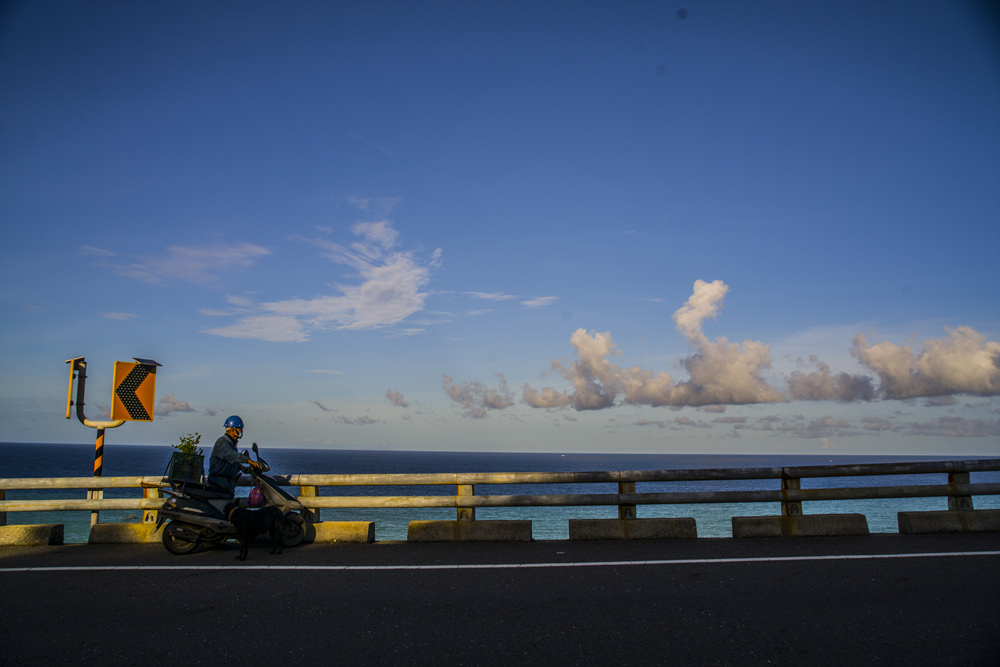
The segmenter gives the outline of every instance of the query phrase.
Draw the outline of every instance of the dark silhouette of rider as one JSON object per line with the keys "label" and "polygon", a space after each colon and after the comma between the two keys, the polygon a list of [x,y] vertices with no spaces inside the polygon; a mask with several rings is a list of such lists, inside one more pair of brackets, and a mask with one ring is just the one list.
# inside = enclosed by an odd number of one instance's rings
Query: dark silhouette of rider
{"label": "dark silhouette of rider", "polygon": [[248,455],[237,450],[237,443],[242,438],[244,425],[243,421],[239,416],[233,415],[224,422],[225,434],[216,441],[211,454],[209,467],[208,486],[212,490],[234,497],[236,484],[241,472],[249,472],[242,464],[246,464],[252,467],[258,466]]}

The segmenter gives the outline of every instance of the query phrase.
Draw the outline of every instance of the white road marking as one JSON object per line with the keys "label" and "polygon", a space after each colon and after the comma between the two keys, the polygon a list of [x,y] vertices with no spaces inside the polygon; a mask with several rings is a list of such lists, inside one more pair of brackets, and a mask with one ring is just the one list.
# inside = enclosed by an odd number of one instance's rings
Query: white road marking
{"label": "white road marking", "polygon": [[267,570],[391,571],[400,570],[458,570],[591,567],[612,567],[747,563],[848,560],[873,560],[952,557],[977,557],[1000,556],[1000,551],[980,551],[976,552],[947,552],[880,554],[862,554],[795,556],[717,558],[659,560],[515,563],[473,564],[402,565],[173,565],[129,565],[6,567],[0,568],[0,573],[29,572],[82,572],[105,571],[168,571],[227,570],[238,571],[250,569]]}

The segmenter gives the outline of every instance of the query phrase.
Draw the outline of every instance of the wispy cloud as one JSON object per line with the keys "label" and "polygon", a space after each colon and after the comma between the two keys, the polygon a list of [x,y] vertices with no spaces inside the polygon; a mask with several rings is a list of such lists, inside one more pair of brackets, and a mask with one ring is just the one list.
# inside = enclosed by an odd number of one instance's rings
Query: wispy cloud
{"label": "wispy cloud", "polygon": [[[332,329],[349,329],[358,330],[382,328],[397,324],[423,309],[427,294],[422,290],[441,261],[441,249],[433,252],[430,261],[420,261],[415,252],[397,249],[398,233],[388,221],[359,222],[351,229],[358,240],[346,246],[322,238],[309,241],[332,261],[355,269],[358,281],[353,284],[336,284],[336,293],[307,299],[296,298],[246,305],[257,313],[247,316],[230,326],[206,329],[205,333],[229,337],[291,342],[307,341],[312,331]],[[414,329],[408,333],[421,333]]]}
{"label": "wispy cloud", "polygon": [[536,308],[548,306],[554,303],[558,300],[558,297],[552,296],[546,296],[544,297],[537,297],[522,301],[521,304],[529,308]]}
{"label": "wispy cloud", "polygon": [[309,337],[300,321],[291,316],[269,315],[254,315],[242,319],[238,322],[228,326],[205,329],[201,331],[207,334],[229,338],[258,340],[270,342],[301,342],[308,341]]}
{"label": "wispy cloud", "polygon": [[385,423],[384,420],[373,418],[365,415],[353,417],[349,416],[339,416],[334,418],[334,421],[341,424],[356,426],[364,426]]}
{"label": "wispy cloud", "polygon": [[261,258],[270,255],[271,251],[261,246],[245,242],[233,244],[218,244],[198,247],[184,246],[171,246],[161,256],[144,256],[129,263],[117,264],[112,267],[115,272],[123,276],[151,283],[162,284],[170,280],[181,280],[204,286],[216,282],[220,274],[235,269],[248,268]]}
{"label": "wispy cloud", "polygon": [[944,416],[925,422],[908,423],[904,432],[908,435],[919,435],[937,437],[993,437],[1000,436],[1000,420],[978,419],[970,419],[954,416]]}
{"label": "wispy cloud", "polygon": [[347,201],[353,206],[366,213],[373,213],[379,216],[388,216],[396,206],[403,199],[396,197],[376,196],[376,197],[356,195],[347,197]]}
{"label": "wispy cloud", "polygon": [[512,300],[518,298],[518,296],[500,292],[482,292],[471,291],[462,293],[466,296],[470,298],[479,300],[498,301]]}
{"label": "wispy cloud", "polygon": [[108,258],[116,256],[116,253],[107,249],[94,247],[93,246],[83,245],[78,250],[78,254],[82,256],[89,257]]}

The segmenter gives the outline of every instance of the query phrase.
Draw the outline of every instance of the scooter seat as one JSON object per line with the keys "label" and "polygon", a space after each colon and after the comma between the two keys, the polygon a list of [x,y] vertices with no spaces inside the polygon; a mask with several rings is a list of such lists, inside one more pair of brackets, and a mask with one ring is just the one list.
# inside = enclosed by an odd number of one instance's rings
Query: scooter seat
{"label": "scooter seat", "polygon": [[185,490],[189,496],[205,499],[221,499],[225,498],[229,499],[234,498],[234,494],[229,492],[216,490],[205,486],[192,484],[187,486]]}

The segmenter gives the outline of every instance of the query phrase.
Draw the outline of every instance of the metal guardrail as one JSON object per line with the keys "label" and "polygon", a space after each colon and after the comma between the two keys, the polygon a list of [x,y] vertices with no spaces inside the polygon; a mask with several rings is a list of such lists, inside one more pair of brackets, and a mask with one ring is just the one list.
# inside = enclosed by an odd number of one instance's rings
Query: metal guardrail
{"label": "metal guardrail", "polygon": [[[619,506],[619,518],[635,518],[638,505],[733,503],[780,503],[782,516],[802,515],[802,502],[820,501],[931,497],[947,497],[950,510],[973,509],[972,496],[1000,494],[1000,483],[970,483],[971,472],[1000,472],[1000,459],[973,459],[969,460],[790,467],[571,472],[371,474],[298,474],[274,477],[284,484],[300,487],[300,502],[311,511],[326,508],[455,508],[459,520],[475,520],[476,507],[518,507]],[[0,479],[0,526],[6,523],[6,512],[143,510],[143,522],[155,522],[155,511],[161,507],[164,483],[160,476],[130,477],[20,478]],[[476,485],[588,484],[617,483],[617,492],[606,493],[515,495],[475,495]],[[802,479],[926,474],[945,474],[944,483],[885,486],[846,486],[802,489]],[[668,482],[715,482],[780,479],[779,489],[637,492],[636,484]],[[455,486],[455,495],[359,495],[339,496],[318,494],[321,487],[439,486]],[[41,489],[87,489],[87,499],[6,499],[7,490],[36,490]],[[142,498],[103,498],[104,489],[142,488]]]}

